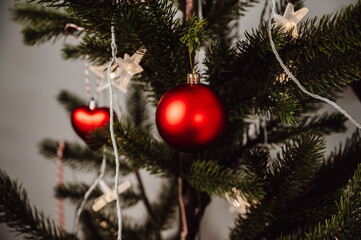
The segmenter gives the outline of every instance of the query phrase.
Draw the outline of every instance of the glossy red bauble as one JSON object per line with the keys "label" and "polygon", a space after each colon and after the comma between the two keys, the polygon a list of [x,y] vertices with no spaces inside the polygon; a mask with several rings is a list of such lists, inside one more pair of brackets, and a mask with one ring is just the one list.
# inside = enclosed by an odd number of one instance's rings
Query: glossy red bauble
{"label": "glossy red bauble", "polygon": [[71,120],[73,128],[78,135],[94,150],[99,146],[94,145],[90,144],[88,137],[90,133],[94,131],[98,128],[99,129],[106,126],[110,121],[110,109],[106,107],[96,108],[91,109],[86,105],[82,105],[77,108],[72,112],[71,116]]}
{"label": "glossy red bauble", "polygon": [[203,84],[182,84],[168,90],[161,99],[156,110],[156,123],[159,133],[166,143],[178,150],[184,152],[192,152],[204,150],[217,140],[221,135],[225,126],[225,113],[223,103],[217,94],[207,86]]}

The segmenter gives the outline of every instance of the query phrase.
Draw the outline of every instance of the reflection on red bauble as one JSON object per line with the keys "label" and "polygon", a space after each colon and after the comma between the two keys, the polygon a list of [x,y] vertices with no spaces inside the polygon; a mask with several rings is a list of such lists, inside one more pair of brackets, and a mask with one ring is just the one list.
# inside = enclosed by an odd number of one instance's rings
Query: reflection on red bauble
{"label": "reflection on red bauble", "polygon": [[92,145],[88,138],[91,132],[106,126],[110,121],[110,109],[107,107],[96,108],[95,106],[91,109],[88,105],[83,105],[78,107],[72,112],[71,116],[71,120],[73,128],[78,135],[94,150],[100,146],[98,145]]}
{"label": "reflection on red bauble", "polygon": [[204,150],[217,140],[221,135],[225,126],[225,113],[223,104],[219,96],[207,86],[199,83],[200,84],[182,84],[172,88],[165,93],[159,103],[156,112],[156,123],[159,133],[166,143],[178,150],[184,152],[192,152]]}

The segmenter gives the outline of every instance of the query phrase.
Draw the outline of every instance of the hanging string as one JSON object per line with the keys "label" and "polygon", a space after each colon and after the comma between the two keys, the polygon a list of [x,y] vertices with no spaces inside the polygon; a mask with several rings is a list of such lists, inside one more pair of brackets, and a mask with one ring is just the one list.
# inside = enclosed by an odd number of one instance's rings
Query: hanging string
{"label": "hanging string", "polygon": [[[99,83],[100,79],[98,77],[96,80],[96,88],[94,96],[92,95],[90,87],[89,74],[89,54],[86,54],[85,56],[84,71],[84,77],[86,92],[88,96],[89,100],[96,100],[98,96],[99,92]],[[68,30],[69,28],[73,28],[81,32],[86,32],[90,30],[82,27],[76,26],[78,25],[71,23],[67,23],[64,29],[64,30],[67,36],[69,34]],[[73,36],[77,39],[78,39],[78,36]]]}
{"label": "hanging string", "polygon": [[115,38],[115,31],[114,24],[112,21],[111,28],[111,40],[112,58],[111,60],[108,64],[107,75],[108,83],[110,106],[110,129],[112,144],[113,146],[116,165],[115,187],[116,193],[117,212],[118,218],[118,235],[117,240],[121,240],[122,223],[122,219],[120,201],[118,186],[119,184],[119,156],[115,137],[114,130],[114,113],[113,92],[110,73],[111,73],[111,67],[114,63],[116,58],[117,50],[117,48]]}
{"label": "hanging string", "polygon": [[[58,187],[62,187],[63,183],[63,162],[62,157],[63,159],[63,154],[65,146],[65,141],[61,141],[58,146],[57,153],[56,173],[57,177],[57,185]],[[57,207],[58,221],[58,226],[61,231],[64,231],[64,216],[63,199],[59,198],[58,199]]]}
{"label": "hanging string", "polygon": [[84,72],[84,77],[86,92],[88,96],[88,97],[90,100],[93,99],[90,88],[89,75],[89,56],[87,53],[85,57]]}
{"label": "hanging string", "polygon": [[82,27],[80,27],[75,24],[71,23],[67,23],[65,27],[64,26],[64,30],[67,36],[68,34],[68,28],[72,28],[77,29],[75,30],[82,32],[86,32],[90,30],[88,29],[86,29]]}
{"label": "hanging string", "polygon": [[186,240],[188,233],[187,222],[185,208],[182,195],[182,178],[178,178],[178,199],[180,207],[181,216],[182,226],[180,237],[181,239],[179,240]]}
{"label": "hanging string", "polygon": [[89,100],[96,100],[98,96],[99,92],[99,82],[100,80],[98,76],[96,79],[96,88],[94,96],[92,95],[90,87],[89,74],[89,55],[87,54],[85,55],[84,72],[84,77],[86,92],[88,96]]}
{"label": "hanging string", "polygon": [[[290,77],[295,84],[297,85],[300,90],[311,97],[327,103],[332,106],[336,109],[352,122],[356,127],[361,129],[361,125],[354,120],[352,116],[350,116],[347,112],[334,102],[326,98],[310,92],[306,89],[303,86],[299,81],[291,72],[286,66],[280,57],[276,49],[276,47],[272,38],[272,34],[271,30],[272,28],[271,19],[270,19],[268,23],[268,33],[271,47],[274,54],[279,63],[284,70]],[[270,18],[275,18],[276,14],[276,7],[275,0],[272,0],[273,5],[272,8],[272,14]]]}
{"label": "hanging string", "polygon": [[264,128],[263,129],[264,140],[264,144],[267,144],[268,143],[268,139],[267,124],[267,117],[266,115],[264,116],[260,116],[260,127]]}
{"label": "hanging string", "polygon": [[103,155],[101,167],[99,176],[97,177],[93,183],[89,188],[85,194],[80,206],[77,212],[74,226],[75,236],[76,237],[78,229],[79,222],[81,214],[84,209],[88,199],[90,195],[99,183],[103,178],[105,173],[106,165],[106,148],[104,147],[103,151]]}
{"label": "hanging string", "polygon": [[192,0],[185,0],[185,14],[186,18],[185,18],[187,22],[190,18],[191,18],[194,11],[194,1]]}

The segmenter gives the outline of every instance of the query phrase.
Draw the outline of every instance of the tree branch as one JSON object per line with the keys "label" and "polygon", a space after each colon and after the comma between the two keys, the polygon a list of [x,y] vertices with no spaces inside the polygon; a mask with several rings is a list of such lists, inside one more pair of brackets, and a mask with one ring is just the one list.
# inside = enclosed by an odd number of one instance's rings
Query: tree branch
{"label": "tree branch", "polygon": [[156,231],[155,230],[156,238],[156,239],[160,240],[161,239],[161,235],[157,225],[157,219],[151,206],[147,197],[146,198],[145,189],[143,183],[143,182],[139,173],[139,171],[134,171],[135,174],[139,184],[141,197],[144,204],[149,215],[152,220],[153,226],[155,227]]}

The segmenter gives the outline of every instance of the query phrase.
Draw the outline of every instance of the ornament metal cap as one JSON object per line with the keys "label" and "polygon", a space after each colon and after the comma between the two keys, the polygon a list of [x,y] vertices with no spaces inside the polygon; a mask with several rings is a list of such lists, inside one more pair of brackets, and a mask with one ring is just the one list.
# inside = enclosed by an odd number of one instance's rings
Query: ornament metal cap
{"label": "ornament metal cap", "polygon": [[89,108],[90,110],[94,110],[96,106],[95,100],[93,99],[91,99],[89,103]]}
{"label": "ornament metal cap", "polygon": [[200,75],[196,73],[193,70],[193,73],[188,73],[187,76],[187,83],[190,84],[199,84],[200,82]]}

